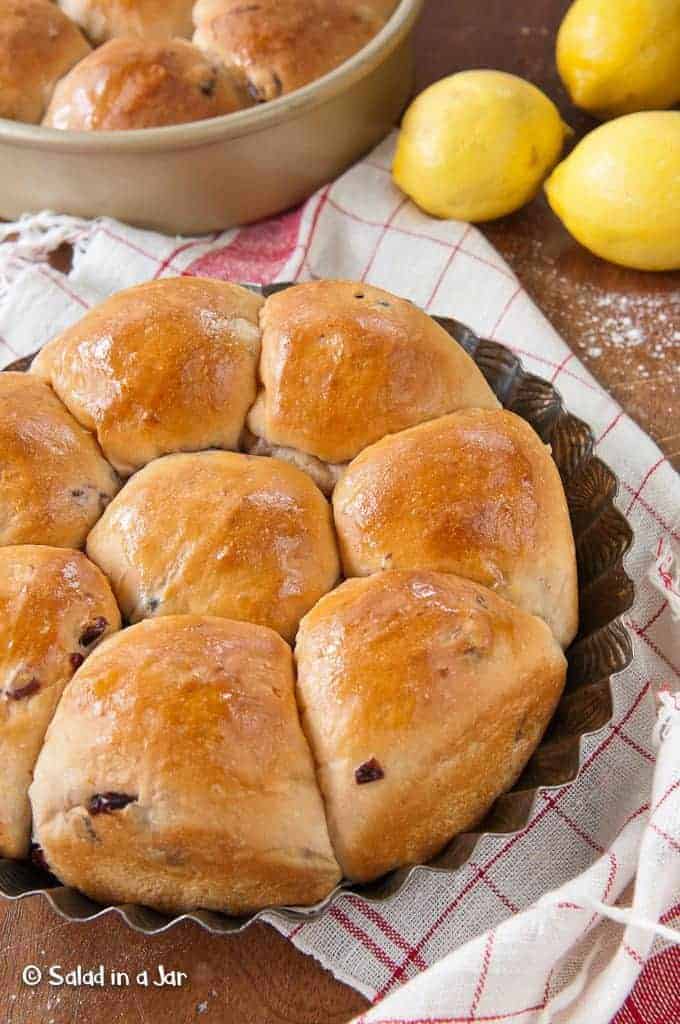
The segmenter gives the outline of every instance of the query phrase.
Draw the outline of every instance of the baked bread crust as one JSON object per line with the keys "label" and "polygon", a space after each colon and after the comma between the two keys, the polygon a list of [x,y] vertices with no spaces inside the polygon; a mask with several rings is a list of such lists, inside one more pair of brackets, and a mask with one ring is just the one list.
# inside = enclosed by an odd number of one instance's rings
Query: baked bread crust
{"label": "baked bread crust", "polygon": [[73,548],[82,547],[90,529],[121,485],[111,466],[104,459],[94,438],[76,422],[47,384],[28,374],[4,371],[0,376],[0,474],[2,481],[0,492],[0,545],[41,544]]}
{"label": "baked bread crust", "polygon": [[128,475],[157,457],[172,452],[237,447],[248,409],[255,397],[260,341],[258,318],[264,300],[247,289],[227,282],[190,277],[155,280],[114,294],[46,345],[35,359],[31,371],[48,381],[76,419],[95,434],[107,458],[122,475]]}
{"label": "baked bread crust", "polygon": [[69,18],[76,22],[95,45],[101,44],[111,38],[121,36],[131,36],[159,40],[177,37],[189,38],[193,30],[192,12],[193,0],[57,0],[59,5]]}
{"label": "baked bread crust", "polygon": [[409,302],[369,285],[348,281],[318,281],[294,286],[268,297],[261,314],[262,348],[260,363],[260,391],[246,422],[251,432],[272,445],[298,449],[329,463],[342,463],[356,456],[364,447],[391,433],[464,407],[499,408],[499,404],[474,362],[435,321]]}
{"label": "baked bread crust", "polygon": [[225,68],[208,57],[186,40],[175,39],[158,42],[130,37],[116,37],[103,44],[78,63],[57,85],[42,123],[51,128],[79,131],[138,129],[171,125],[206,119],[230,113],[248,106],[250,101],[244,89]]}
{"label": "baked bread crust", "polygon": [[192,613],[218,615],[271,627],[287,639],[293,639],[301,616],[338,581],[339,563],[329,504],[305,473],[278,460],[214,451],[188,455],[170,455],[147,466],[128,482],[87,539],[88,556],[108,575],[125,616],[132,622],[155,615]]}
{"label": "baked bread crust", "polygon": [[65,685],[79,665],[101,639],[120,628],[120,613],[104,575],[80,552],[61,548],[27,545],[0,547],[0,761],[2,765],[2,785],[0,789],[0,857],[25,857],[28,853],[30,833],[30,810],[28,791],[35,763],[47,729]]}
{"label": "baked bread crust", "polygon": [[272,100],[314,81],[341,64],[365,46],[384,25],[385,19],[377,10],[375,4],[348,0],[262,0],[252,4],[237,0],[197,0],[193,15],[196,28],[193,38],[195,45],[219,58],[230,69],[237,71],[246,83],[249,94],[257,101]]}
{"label": "baked bread crust", "polygon": [[272,904],[312,904],[328,894],[341,876],[330,845],[310,752],[301,729],[294,698],[292,655],[287,645],[269,629],[212,617],[174,616],[139,623],[102,645],[79,671],[65,691],[41,752],[30,792],[37,838],[49,865],[64,882],[103,902],[137,902],[172,913],[201,907],[242,915]]}
{"label": "baked bread crust", "polygon": [[301,623],[296,646],[298,702],[304,728],[314,755],[334,851],[346,877],[365,882],[399,866],[429,861],[453,835],[476,826],[498,796],[513,785],[546,728],[564,686],[567,661],[547,626],[477,584],[442,573],[392,571],[346,582],[322,599]]}
{"label": "baked bread crust", "polygon": [[90,46],[75,24],[50,0],[3,0],[0,21],[0,117],[31,123],[39,123],[57,82],[74,65],[90,52]]}
{"label": "baked bread crust", "polygon": [[548,449],[528,423],[508,411],[464,410],[382,439],[362,452],[350,465],[333,491],[334,515],[345,576],[362,576],[385,569],[426,569],[455,574],[483,584],[524,610],[545,620],[564,648],[574,639],[578,626],[578,596],[575,548],[566,499],[557,468]]}
{"label": "baked bread crust", "polygon": [[336,484],[346,467],[347,463],[337,464],[326,463],[310,454],[297,449],[273,445],[261,437],[256,437],[246,428],[243,433],[241,443],[244,451],[251,455],[272,457],[295,466],[307,474],[314,482],[324,495],[330,497]]}
{"label": "baked bread crust", "polygon": [[[395,868],[428,861],[455,835],[477,826],[499,795],[512,787],[538,744],[563,690],[567,666],[562,650],[577,630],[576,556],[565,496],[549,450],[526,422],[502,409],[475,364],[438,324],[411,304],[373,286],[346,281],[316,281],[262,298],[239,286],[194,277],[156,281],[116,294],[46,346],[28,374],[0,373],[0,618],[0,749],[8,766],[0,806],[0,855],[26,856],[29,836],[28,782],[38,843],[55,875],[99,901],[140,903],[172,913],[203,907],[240,915],[273,905],[314,903],[328,894],[341,876],[365,882]],[[102,636],[121,627],[117,599],[131,627],[106,640],[83,665],[82,659]],[[335,589],[341,569],[336,526],[347,580]],[[65,548],[82,544],[87,534],[87,557]],[[290,649],[296,635],[297,685]],[[121,485],[109,461],[131,479]],[[312,479],[333,496],[332,508]]]}

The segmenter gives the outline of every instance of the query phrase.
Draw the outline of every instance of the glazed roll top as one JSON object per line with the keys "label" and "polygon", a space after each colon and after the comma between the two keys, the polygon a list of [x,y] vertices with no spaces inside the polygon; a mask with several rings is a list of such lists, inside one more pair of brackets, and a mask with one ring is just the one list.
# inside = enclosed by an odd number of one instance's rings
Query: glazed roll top
{"label": "glazed roll top", "polygon": [[189,37],[193,30],[192,11],[194,0],[98,0],[58,0],[59,5],[66,14],[81,27],[93,44],[98,45],[113,37],[122,36],[135,36],[150,39],[169,39],[173,37]]}
{"label": "glazed roll top", "polygon": [[0,547],[0,758],[2,762],[2,784],[0,788],[0,857],[24,857],[28,853],[30,832],[30,811],[28,792],[35,763],[47,729],[64,687],[73,674],[100,641],[120,627],[120,613],[105,577],[82,553],[61,548],[27,545]]}
{"label": "glazed roll top", "polygon": [[300,450],[328,463],[342,463],[356,456],[363,448],[388,434],[461,408],[498,409],[499,404],[474,362],[443,328],[411,303],[367,284],[344,281],[319,281],[288,288],[269,297],[261,314],[262,340],[259,395],[247,419],[250,432],[272,444]]}
{"label": "glazed roll top", "polygon": [[349,466],[334,490],[333,507],[345,574],[358,577],[386,569],[429,569],[457,574],[483,584],[527,611],[544,619],[565,648],[573,640],[578,624],[578,599],[575,548],[564,490],[550,451],[527,422],[507,411],[464,410],[390,436],[365,449]]}
{"label": "glazed roll top", "polygon": [[337,582],[339,562],[329,505],[306,474],[278,460],[217,451],[185,455],[172,455],[156,461],[134,475],[88,537],[87,553],[108,575],[125,616],[132,622],[149,616],[184,613],[211,614],[267,625],[292,641],[301,616]]}
{"label": "glazed roll top", "polygon": [[239,0],[198,0],[194,9],[195,32],[193,40],[196,45],[219,58],[227,67],[240,73],[251,96],[258,101],[270,100],[299,88],[332,70],[365,46],[382,27],[385,20],[381,7],[386,1],[327,0],[260,0],[255,4],[244,3]]}
{"label": "glazed roll top", "polygon": [[33,543],[73,548],[83,546],[89,530],[120,486],[117,475],[103,457],[96,440],[77,423],[46,383],[24,373],[2,372],[0,379],[0,545]]}
{"label": "glazed roll top", "polygon": [[160,42],[130,37],[116,37],[94,50],[61,79],[55,89],[43,120],[44,125],[62,130],[83,131],[136,129],[165,126],[206,119],[230,113],[248,106],[251,101],[241,84],[221,65],[208,57],[185,39],[173,39]]}
{"label": "glazed roll top", "polygon": [[156,457],[170,452],[217,448],[236,449],[256,387],[256,367],[260,350],[259,313],[264,300],[243,287],[215,280],[184,277],[160,279],[116,293],[42,348],[31,371],[49,382],[73,415],[87,429],[95,432],[106,456],[122,475],[128,475]]}
{"label": "glazed roll top", "polygon": [[3,0],[0,4],[0,117],[31,123],[40,122],[56,83],[79,61],[90,52],[90,47],[76,25],[50,0]]}
{"label": "glazed roll top", "polygon": [[392,571],[347,581],[320,601],[303,620],[297,637],[298,697],[303,725],[315,758],[333,846],[344,875],[365,882],[401,865],[426,862],[454,835],[478,824],[497,796],[513,785],[540,739],[555,708],[565,682],[566,660],[547,626],[479,585],[448,575],[421,571]]}
{"label": "glazed roll top", "polygon": [[222,619],[179,616],[140,623],[102,645],[76,675],[65,692],[39,758],[31,791],[36,838],[47,862],[62,880],[101,902],[137,902],[169,912],[201,907],[241,914],[272,904],[312,904],[327,894],[341,877],[329,841],[311,756],[299,724],[294,691],[291,649],[269,629]]}

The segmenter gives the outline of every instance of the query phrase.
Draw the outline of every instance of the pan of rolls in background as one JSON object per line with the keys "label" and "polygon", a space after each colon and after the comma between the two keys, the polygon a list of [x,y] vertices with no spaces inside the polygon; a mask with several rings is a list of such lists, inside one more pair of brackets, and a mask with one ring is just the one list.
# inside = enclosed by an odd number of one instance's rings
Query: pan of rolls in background
{"label": "pan of rolls in background", "polygon": [[331,281],[257,287],[186,277],[161,279],[116,293],[29,357],[0,372],[0,741],[5,783],[0,794],[0,892],[11,899],[41,892],[67,920],[86,920],[115,909],[135,929],[154,934],[187,915],[215,934],[239,931],[271,906],[301,922],[321,914],[340,888],[377,901],[397,893],[418,865],[449,872],[465,864],[483,834],[516,832],[527,823],[540,791],[568,785],[580,772],[582,738],[611,720],[613,677],[631,662],[632,646],[622,620],[634,597],[623,563],[633,533],[614,503],[618,481],[595,455],[591,429],[566,411],[552,384],[525,372],[515,354],[452,320],[430,317],[406,300],[363,283]]}
{"label": "pan of rolls in background", "polygon": [[42,208],[84,217],[107,216],[172,234],[197,234],[258,220],[294,206],[335,177],[387,135],[405,107],[413,87],[411,37],[423,0],[226,0],[139,0],[134,4],[112,0],[0,0],[0,217],[8,220]]}

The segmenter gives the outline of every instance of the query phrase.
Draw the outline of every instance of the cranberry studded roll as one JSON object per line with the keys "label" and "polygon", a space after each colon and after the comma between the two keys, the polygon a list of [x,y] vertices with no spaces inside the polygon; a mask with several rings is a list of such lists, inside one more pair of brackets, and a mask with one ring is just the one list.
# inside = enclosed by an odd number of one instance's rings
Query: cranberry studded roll
{"label": "cranberry studded roll", "polygon": [[455,835],[478,824],[497,797],[513,785],[549,723],[565,682],[566,662],[560,647],[546,625],[478,585],[453,576],[423,571],[393,571],[347,581],[320,601],[302,621],[297,640],[298,698],[303,726],[314,754],[334,851],[346,877],[365,882],[401,865],[427,862]]}
{"label": "cranberry studded roll", "polygon": [[120,486],[117,475],[103,457],[96,441],[70,414],[47,384],[28,374],[3,371],[0,375],[0,545],[21,544],[42,544],[72,548],[82,547],[89,531]]}
{"label": "cranberry studded roll", "polygon": [[157,41],[128,37],[116,37],[97,48],[75,66],[57,85],[42,123],[47,127],[73,131],[131,130],[180,124],[225,115],[250,105],[251,101],[241,83],[220,64],[183,39]]}
{"label": "cranberry studded roll", "polygon": [[59,5],[66,14],[81,27],[93,44],[98,45],[116,36],[132,36],[160,40],[175,37],[189,37],[193,30],[192,12],[193,0],[116,0],[58,0]]}
{"label": "cranberry studded roll", "polygon": [[507,411],[463,410],[390,436],[365,449],[350,465],[333,492],[333,507],[345,575],[360,576],[387,569],[428,569],[460,575],[486,585],[521,608],[544,619],[565,648],[574,637],[578,624],[578,599],[575,548],[565,495],[556,465],[548,449],[527,422]]}
{"label": "cranberry studded roll", "polygon": [[380,9],[388,0],[370,0],[366,2],[347,0],[261,0],[256,3],[245,3],[241,0],[198,0],[194,9],[195,32],[193,40],[197,46],[218,58],[243,77],[250,95],[257,101],[271,100],[297,89],[329,72],[365,46],[384,25],[385,19]]}
{"label": "cranberry studded roll", "polygon": [[306,463],[311,472],[326,473],[325,490],[330,490],[339,465],[355,457],[363,448],[388,434],[461,408],[499,408],[498,402],[471,358],[437,323],[411,303],[372,286],[346,281],[320,281],[291,287],[268,298],[261,315],[262,351],[260,362],[260,391],[246,422],[253,437],[248,450]]}
{"label": "cranberry studded roll", "polygon": [[73,66],[90,52],[90,46],[76,25],[50,0],[3,0],[0,4],[0,117],[31,123],[39,123],[49,102],[55,85]]}
{"label": "cranberry studded roll", "polygon": [[120,614],[109,585],[100,571],[80,552],[53,547],[25,545],[0,548],[0,761],[2,765],[2,784],[0,788],[0,856],[21,858],[28,853],[30,833],[30,811],[28,792],[35,763],[47,729],[65,685],[99,642],[120,627]]}
{"label": "cranberry studded roll", "polygon": [[48,866],[63,882],[102,902],[138,902],[170,913],[204,908],[242,914],[270,905],[315,903],[330,892],[341,876],[330,843],[310,752],[300,726],[294,695],[292,653],[272,630],[218,618],[174,616],[135,625],[101,647],[85,664],[65,692],[40,755],[31,792],[36,837]]}
{"label": "cranberry studded roll", "polygon": [[88,539],[87,553],[108,575],[125,616],[132,622],[156,615],[191,613],[218,615],[268,626],[292,640],[302,615],[337,582],[339,563],[329,504],[306,474],[278,460],[215,451],[186,455],[172,455],[151,463],[129,480]]}
{"label": "cranberry studded roll", "polygon": [[256,390],[256,366],[260,350],[259,313],[264,300],[243,287],[215,280],[185,277],[158,280],[118,292],[46,345],[33,363],[32,372],[48,380],[79,423],[96,434],[105,455],[122,475],[127,475],[165,453],[213,448],[235,449]]}

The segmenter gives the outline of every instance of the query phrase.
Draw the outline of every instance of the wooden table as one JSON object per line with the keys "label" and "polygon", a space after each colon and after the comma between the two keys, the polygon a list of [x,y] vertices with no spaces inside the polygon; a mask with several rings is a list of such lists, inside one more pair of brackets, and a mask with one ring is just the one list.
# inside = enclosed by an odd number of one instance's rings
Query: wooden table
{"label": "wooden table", "polygon": [[[233,939],[214,938],[186,923],[153,940],[133,933],[114,916],[86,925],[64,924],[39,897],[16,904],[0,904],[0,1024],[88,1024],[99,1019],[106,1024],[154,1024],[165,1017],[177,1024],[198,1020],[246,1024],[338,1024],[349,1020],[367,1004],[361,996],[344,986],[268,928],[260,925]],[[573,242],[551,214],[542,198],[524,210],[485,228],[486,235],[498,247],[568,343],[621,404],[652,435],[675,465],[680,467],[680,277],[676,274],[652,275],[621,270],[592,257]],[[554,36],[567,0],[429,0],[418,34],[418,87],[464,67],[495,67],[521,74],[546,89],[560,105],[564,117],[581,133],[592,126],[591,120],[570,107],[554,68]],[[189,979],[181,989],[105,989],[27,988],[21,984],[21,968],[27,964],[96,965],[100,963],[132,974],[147,968],[153,975],[159,964],[189,973]]]}

